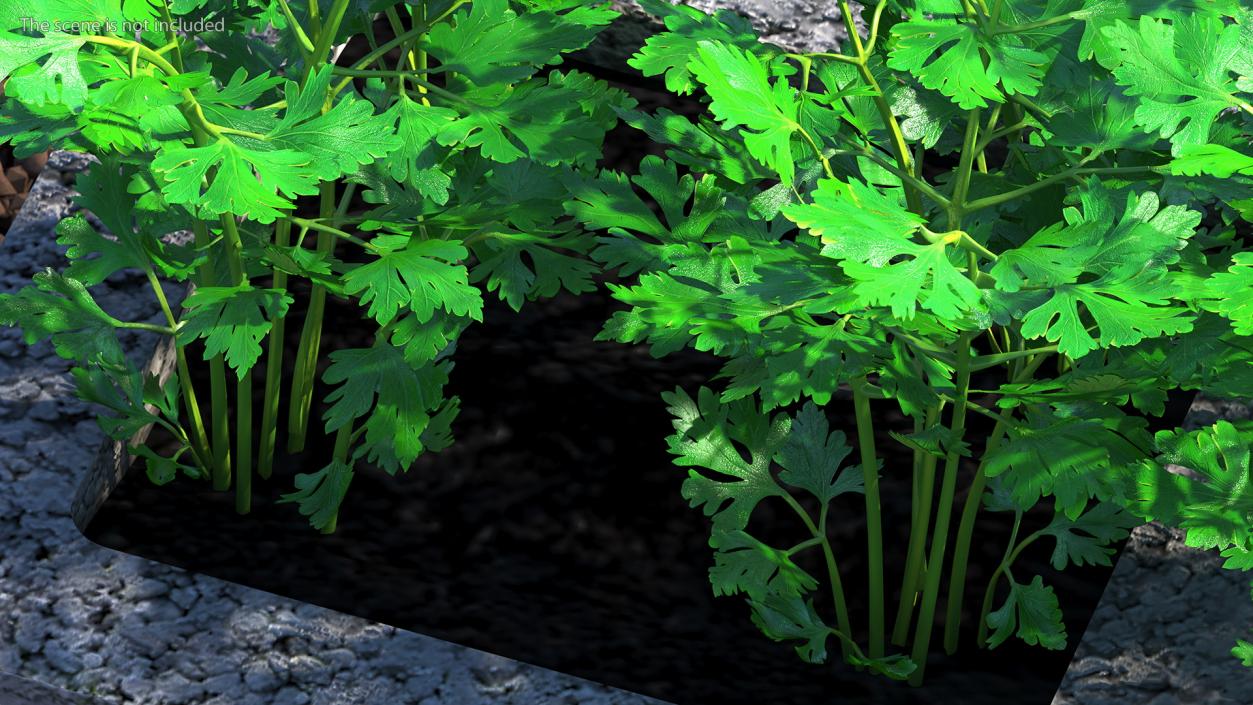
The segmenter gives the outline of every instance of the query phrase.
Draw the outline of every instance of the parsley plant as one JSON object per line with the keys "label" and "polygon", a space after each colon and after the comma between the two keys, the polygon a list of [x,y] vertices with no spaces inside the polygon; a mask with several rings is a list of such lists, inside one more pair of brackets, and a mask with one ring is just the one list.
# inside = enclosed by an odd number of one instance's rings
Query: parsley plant
{"label": "parsley plant", "polygon": [[[1110,564],[1111,544],[1144,518],[1185,527],[1190,544],[1223,549],[1231,567],[1253,568],[1253,493],[1249,423],[1150,434],[1145,416],[1162,415],[1168,390],[1200,390],[1217,397],[1253,397],[1253,263],[1248,224],[1253,218],[1253,13],[1239,0],[1133,3],[1098,0],[880,0],[855,24],[849,3],[839,2],[851,38],[837,51],[795,54],[759,41],[746,21],[726,12],[713,16],[657,0],[640,0],[668,29],[649,39],[630,64],[675,92],[702,100],[707,111],[693,121],[672,111],[619,110],[626,121],[669,147],[666,159],[647,157],[634,177],[607,171],[584,181],[567,210],[603,235],[593,255],[633,281],[612,291],[628,307],[607,323],[602,338],[649,345],[657,357],[688,347],[726,357],[719,388],[668,394],[676,432],[668,440],[677,465],[690,469],[681,492],[711,519],[715,593],[747,596],[756,625],[771,639],[793,642],[804,661],[824,662],[833,636],[847,662],[920,685],[937,623],[947,652],[957,649],[963,603],[980,605],[978,646],[993,648],[1012,637],[1055,650],[1068,641],[1056,593],[1041,578],[1014,571],[1015,559],[1034,541],[1054,542],[1053,565]],[[828,518],[834,497],[862,493],[868,530],[868,644],[855,642]],[[1013,514],[1014,528],[1004,555],[989,584],[967,596],[966,572],[977,515],[982,509]],[[883,546],[880,472],[913,475],[913,512],[908,546]],[[770,546],[747,531],[756,507],[766,502],[786,504],[811,538],[793,546]],[[912,420],[912,432],[891,435],[912,452],[912,467],[882,467],[875,411],[891,404]],[[850,389],[857,429],[831,430],[822,408]],[[1017,535],[1024,512],[1044,500],[1056,509],[1051,524],[1027,536]],[[893,616],[883,569],[888,548],[904,563],[904,574]],[[966,456],[977,469],[964,504],[957,506],[958,470]],[[809,551],[820,555],[825,573],[813,576],[793,559]],[[976,439],[966,428],[972,414],[987,417],[994,430]],[[825,582],[833,614],[820,614],[812,598]],[[1201,480],[1166,472],[1171,462],[1193,468]],[[1253,648],[1244,642],[1235,652],[1253,664]]]}
{"label": "parsley plant", "polygon": [[[446,448],[459,401],[444,394],[457,335],[483,316],[484,295],[495,294],[516,310],[529,299],[591,289],[595,265],[582,255],[594,244],[563,210],[565,179],[596,164],[604,135],[619,120],[612,110],[635,105],[626,95],[578,71],[544,70],[566,53],[583,48],[616,16],[606,5],[569,0],[153,0],[53,0],[0,7],[0,79],[7,79],[0,133],[21,155],[58,147],[92,153],[99,160],[79,182],[79,203],[108,227],[106,236],[80,216],[63,221],[56,231],[71,260],[66,270],[41,272],[21,293],[0,296],[0,321],[24,328],[28,342],[51,338],[57,353],[74,361],[79,395],[102,406],[101,425],[119,441],[154,423],[168,431],[180,445],[171,456],[138,445],[153,481],[167,483],[180,472],[236,491],[238,511],[249,511],[253,471],[268,479],[275,464],[281,396],[288,394],[287,452],[305,447],[318,360],[329,356],[326,432],[335,436],[334,456],[317,472],[295,476],[296,491],[288,496],[319,530],[332,531],[356,461],[364,459],[390,473],[406,470],[421,453]],[[161,325],[117,320],[97,306],[88,290],[121,269],[143,271],[165,314]],[[115,333],[129,327],[175,336],[178,374],[164,384],[128,364]],[[369,347],[323,351],[321,345],[327,296],[352,298],[378,333]],[[295,301],[292,277],[311,283],[292,378],[283,381],[285,320]],[[179,312],[165,299],[161,278],[195,283]],[[208,397],[191,383],[195,350],[208,363]],[[354,37],[370,47],[361,58],[338,64],[339,50]],[[260,421],[254,434],[254,388],[263,379]],[[194,242],[178,245],[163,236],[176,231],[194,232]],[[391,39],[376,38],[376,22],[390,26]],[[228,422],[230,396],[236,402],[234,435]],[[260,38],[277,27],[277,43]]]}

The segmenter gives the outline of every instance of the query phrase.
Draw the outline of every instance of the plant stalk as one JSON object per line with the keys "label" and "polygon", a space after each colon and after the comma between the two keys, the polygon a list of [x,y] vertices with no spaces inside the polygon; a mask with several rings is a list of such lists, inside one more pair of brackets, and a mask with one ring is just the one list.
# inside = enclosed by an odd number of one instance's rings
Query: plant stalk
{"label": "plant stalk", "polygon": [[944,650],[950,655],[956,652],[958,646],[969,554],[975,522],[982,503],[982,497],[988,480],[985,473],[986,457],[998,447],[1006,431],[1005,422],[998,421],[985,447],[981,461],[965,501],[956,539],[948,595],[944,637]]}
{"label": "plant stalk", "polygon": [[[948,539],[958,470],[962,456],[953,448],[946,456],[939,503],[929,557],[920,615],[916,627],[912,653],[912,659],[918,667],[908,680],[912,686],[922,685],[926,665]],[[951,431],[954,445],[963,439],[966,422],[966,409],[969,394],[971,367],[970,345],[973,335],[967,331],[959,335],[956,384],[958,393],[952,413]]]}
{"label": "plant stalk", "polygon": [[[277,439],[277,421],[279,408],[285,331],[285,317],[280,317],[273,321],[268,340],[267,361],[258,464],[258,475],[265,480],[271,478]],[[281,219],[276,222],[275,235],[275,246],[286,247],[290,244],[291,222],[285,219]],[[272,276],[272,287],[284,291],[287,287],[288,275],[275,266]]]}
{"label": "plant stalk", "polygon": [[[916,482],[918,486],[914,507],[914,513],[907,553],[905,570],[902,580],[901,594],[891,643],[903,647],[908,639],[908,633],[925,567],[925,546],[934,500],[935,473],[938,459],[934,454],[926,453],[921,461]],[[925,427],[930,428],[940,421],[941,405],[937,404],[927,410]]]}
{"label": "plant stalk", "polygon": [[[297,453],[303,450],[307,439],[308,424],[321,339],[327,291],[323,285],[314,284],[311,291],[309,308],[304,321],[293,374],[289,420],[287,450],[291,453]],[[319,218],[326,219],[333,215],[335,203],[335,183],[325,182],[320,185],[320,201]],[[325,232],[318,232],[316,250],[324,255],[332,252],[335,244],[335,237]]]}
{"label": "plant stalk", "polygon": [[869,653],[871,658],[881,658],[885,652],[883,553],[882,529],[878,463],[876,455],[873,421],[869,399],[862,387],[864,379],[854,380],[853,391],[859,450],[861,458],[867,519],[868,549],[869,595]]}

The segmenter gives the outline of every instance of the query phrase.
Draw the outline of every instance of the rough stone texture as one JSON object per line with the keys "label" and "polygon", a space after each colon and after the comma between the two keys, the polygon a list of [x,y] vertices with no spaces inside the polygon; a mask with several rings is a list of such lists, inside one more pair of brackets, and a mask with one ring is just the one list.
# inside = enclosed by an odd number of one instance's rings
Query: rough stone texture
{"label": "rough stone texture", "polygon": [[[38,682],[32,686],[0,678],[0,705],[56,705],[77,700],[35,699],[39,682],[96,697],[97,702],[154,705],[340,705],[367,703],[394,705],[646,705],[653,700],[422,636],[101,548],[83,538],[71,517],[71,503],[105,441],[87,404],[75,399],[65,363],[45,343],[27,347],[18,330],[0,327],[0,671]],[[15,292],[40,269],[63,266],[64,248],[54,242],[53,227],[72,210],[68,180],[87,164],[83,156],[55,154],[8,234],[0,260],[0,291]],[[159,322],[159,312],[142,276],[122,272],[96,290],[102,306],[120,319]],[[139,364],[152,354],[156,341],[151,336],[135,336],[124,342]],[[170,284],[166,294],[177,300],[182,288]]]}
{"label": "rough stone texture", "polygon": [[0,705],[95,705],[99,702],[91,698],[48,686],[38,682],[5,674],[0,672]]}
{"label": "rough stone texture", "polygon": [[[1222,559],[1217,554],[1185,546],[1182,532],[1152,524],[1135,529],[1052,705],[1175,705],[1195,703],[1210,705],[1248,705],[1253,702],[1253,670],[1245,667],[1229,653],[1236,639],[1253,639],[1253,604],[1250,600],[1250,573],[1221,569]],[[1246,419],[1253,415],[1253,405],[1237,402],[1222,402],[1201,398],[1194,402],[1184,426],[1194,428],[1212,424],[1219,419]]]}

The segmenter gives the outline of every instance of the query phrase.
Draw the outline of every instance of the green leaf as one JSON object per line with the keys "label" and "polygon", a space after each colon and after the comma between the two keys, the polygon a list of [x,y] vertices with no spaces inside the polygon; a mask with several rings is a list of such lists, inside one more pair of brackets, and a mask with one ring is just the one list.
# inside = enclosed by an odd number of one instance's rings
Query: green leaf
{"label": "green leaf", "polygon": [[1116,551],[1106,546],[1127,536],[1130,529],[1141,523],[1116,503],[1100,502],[1073,520],[1060,511],[1041,532],[1057,540],[1051,560],[1053,567],[1058,570],[1063,570],[1070,564],[1082,566],[1086,564],[1107,566],[1111,565],[1110,558]]}
{"label": "green leaf", "polygon": [[[107,367],[94,364],[71,368],[70,373],[75,381],[76,393],[79,398],[104,408],[97,416],[97,422],[103,432],[112,440],[129,440],[147,425],[158,422],[159,417],[146,407],[144,375],[131,364]],[[177,379],[172,377],[171,388],[177,390]]]}
{"label": "green leaf", "polygon": [[926,222],[921,217],[907,210],[896,196],[854,179],[846,184],[834,179],[821,179],[812,195],[813,204],[794,204],[783,208],[783,215],[830,246],[824,253],[839,259],[850,259],[879,266],[887,263],[899,248],[911,243],[910,237],[919,231]]}
{"label": "green leaf", "polygon": [[282,496],[278,503],[296,503],[301,514],[308,517],[311,527],[323,531],[337,518],[339,510],[354,475],[353,467],[334,458],[330,463],[317,472],[309,474],[301,473],[296,475],[294,481],[297,491]]}
{"label": "green leaf", "polygon": [[315,72],[304,87],[292,81],[286,83],[286,99],[289,106],[293,106],[267,135],[268,141],[279,148],[308,155],[311,161],[307,168],[321,181],[332,181],[396,150],[403,143],[390,127],[394,122],[394,117],[374,114],[370,102],[347,95],[323,115],[319,112],[311,116],[300,107],[312,96],[320,101],[324,98],[332,78],[332,70],[328,64]]}
{"label": "green leaf", "polygon": [[[625,274],[663,269],[665,247],[682,243],[703,241],[723,212],[725,194],[715,186],[713,177],[707,176],[698,180],[690,174],[679,176],[676,164],[650,155],[641,162],[638,175],[631,177],[612,171],[603,171],[594,179],[568,179],[566,185],[571,197],[565,203],[565,211],[588,227],[607,230],[609,235],[599,238],[601,244],[594,254],[595,258]],[[632,189],[632,182],[657,202],[665,219],[665,225]]]}
{"label": "green leaf", "polygon": [[[331,365],[323,375],[324,383],[337,386],[326,398],[330,406],[324,417],[328,433],[335,431],[366,415],[364,444],[355,454],[379,466],[390,474],[406,470],[426,448],[422,437],[432,421],[431,415],[442,403],[442,390],[447,381],[448,364],[414,366],[407,361],[403,352],[385,340],[379,339],[371,348],[355,348],[338,350],[330,354]],[[437,430],[432,437],[440,439],[444,433]],[[441,423],[449,422],[452,418],[443,417]]]}
{"label": "green leaf", "polygon": [[1067,636],[1061,610],[1052,587],[1044,587],[1041,576],[1036,576],[1030,584],[1021,584],[1009,579],[1010,591],[1005,603],[998,609],[988,614],[987,623],[992,630],[988,642],[990,648],[995,648],[1015,634],[1029,645],[1039,645],[1052,650],[1065,649]]}
{"label": "green leaf", "polygon": [[546,165],[575,164],[590,166],[600,156],[605,127],[584,111],[583,102],[587,97],[583,83],[571,83],[554,72],[546,82],[530,81],[511,88],[486,90],[474,94],[475,102],[460,104],[462,117],[445,125],[437,135],[438,142],[445,146],[460,144],[478,148],[484,157],[505,165],[526,157]]}
{"label": "green leaf", "polygon": [[119,364],[125,359],[114,329],[115,320],[98,306],[81,282],[48,269],[33,276],[33,285],[22,289],[17,294],[0,294],[0,324],[21,326],[27,345],[50,338],[57,354],[62,357],[84,363],[99,360]]}
{"label": "green leaf", "polygon": [[386,162],[390,176],[397,181],[413,184],[422,195],[441,205],[448,202],[451,181],[437,165],[438,159],[436,137],[442,128],[457,118],[457,113],[451,109],[424,105],[402,95],[386,113],[387,118],[395,121],[395,128],[402,145],[389,155]]}
{"label": "green leaf", "polygon": [[740,185],[771,177],[771,172],[762,167],[735,136],[722,131],[715,124],[703,119],[696,123],[665,108],[660,108],[652,115],[634,110],[619,110],[619,115],[623,121],[635,128],[644,131],[652,141],[675,146],[665,152],[667,158],[679,164],[689,167],[696,173],[719,174]]}
{"label": "green leaf", "polygon": [[401,309],[407,308],[415,314],[419,323],[429,322],[437,308],[458,316],[466,316],[482,321],[482,300],[479,291],[468,284],[468,271],[459,262],[468,256],[468,252],[460,243],[435,240],[419,241],[415,240],[396,250],[383,250],[378,258],[352,269],[344,275],[345,292],[360,296],[361,303],[368,306],[368,314],[382,325],[389,323]]}
{"label": "green leaf", "polygon": [[667,30],[649,36],[639,51],[627,63],[645,76],[664,75],[667,90],[682,95],[691,94],[697,86],[689,66],[698,53],[699,42],[716,41],[764,56],[768,50],[758,39],[752,25],[744,18],[729,10],[723,9],[709,15],[696,8],[671,4],[662,0],[638,0],[640,7],[652,15],[661,18]]}
{"label": "green leaf", "polygon": [[800,130],[799,107],[793,90],[786,81],[779,80],[772,84],[766,65],[754,55],[731,45],[701,41],[689,68],[712,100],[710,110],[726,129],[744,127],[743,141],[750,154],[761,163],[776,172],[784,183],[790,183],[794,178],[795,166],[791,146],[792,135]]}
{"label": "green leaf", "polygon": [[803,595],[817,588],[818,581],[794,563],[788,553],[768,546],[742,531],[733,531],[715,540],[719,548],[715,553],[715,565],[708,571],[715,596],[726,596],[744,593],[751,599],[762,599],[771,594],[783,596]]}
{"label": "green leaf", "polygon": [[1236,658],[1241,660],[1242,665],[1248,667],[1253,667],[1253,643],[1242,640],[1237,640],[1237,646],[1232,648],[1231,653]]}
{"label": "green leaf", "polygon": [[[1005,252],[991,270],[1000,290],[992,296],[1022,306],[1022,335],[1029,339],[1042,338],[1058,343],[1060,352],[1077,359],[1098,348],[1134,345],[1147,338],[1190,331],[1193,319],[1186,308],[1173,304],[1178,292],[1165,275],[1193,234],[1201,215],[1182,206],[1160,207],[1156,193],[1127,194],[1122,217],[1116,220],[1114,193],[1092,178],[1078,193],[1082,209],[1071,207],[1064,210],[1065,225],[1058,223],[1037,233],[1019,248]],[[1095,323],[1096,338],[1089,331],[1088,318]]]}
{"label": "green leaf", "polygon": [[470,272],[470,282],[486,281],[488,291],[498,291],[502,299],[517,312],[524,301],[553,296],[563,289],[575,294],[591,291],[595,288],[591,278],[599,269],[593,262],[562,252],[557,248],[568,247],[575,255],[588,247],[576,238],[549,238],[502,232],[486,240],[475,248],[479,255],[479,262]]}
{"label": "green leaf", "polygon": [[828,655],[826,644],[832,631],[822,620],[811,602],[797,596],[783,596],[771,594],[760,600],[750,600],[753,611],[752,620],[766,636],[775,641],[802,641],[795,647],[798,655],[807,663],[817,664],[826,662]]}
{"label": "green leaf", "polygon": [[1237,334],[1246,336],[1253,335],[1253,298],[1249,294],[1253,289],[1253,252],[1240,252],[1233,255],[1233,264],[1227,271],[1214,274],[1207,282],[1208,293],[1212,300],[1202,302],[1205,308],[1225,316],[1231,321]]}
{"label": "green leaf", "polygon": [[262,352],[261,341],[269,332],[274,321],[283,318],[293,300],[283,289],[254,289],[250,284],[231,287],[199,287],[182,303],[185,311],[180,333],[187,341],[202,338],[205,344],[204,360],[222,354],[241,380],[256,363]]}
{"label": "green leaf", "polygon": [[[764,498],[781,495],[784,491],[775,481],[770,471],[770,460],[786,441],[791,420],[781,414],[771,419],[760,414],[751,401],[742,400],[723,406],[712,391],[702,387],[696,401],[681,389],[663,395],[672,416],[675,433],[667,439],[676,466],[693,468],[681,490],[693,508],[703,507],[705,515],[713,517],[713,537],[723,536],[746,527],[752,511]],[[750,460],[745,459],[736,444],[748,449]]]}
{"label": "green leaf", "polygon": [[827,417],[818,406],[809,401],[796,416],[786,440],[773,458],[783,469],[777,478],[784,483],[806,490],[825,504],[835,497],[848,492],[864,492],[862,473],[849,470],[842,471],[841,466],[851,451],[844,433],[838,430],[830,433]]}
{"label": "green leaf", "polygon": [[[1253,547],[1249,527],[1253,520],[1253,471],[1250,466],[1250,448],[1253,444],[1253,428],[1245,421],[1239,428],[1226,420],[1220,420],[1216,425],[1191,432],[1180,430],[1158,432],[1154,438],[1160,454],[1155,461],[1144,461],[1136,467],[1128,477],[1127,493],[1130,511],[1149,521],[1156,521],[1185,530],[1187,545],[1203,548]],[[1198,480],[1170,472],[1166,465],[1182,466],[1198,474]]]}
{"label": "green leaf", "polygon": [[1137,26],[1122,22],[1104,28],[1103,34],[1112,55],[1101,59],[1112,66],[1113,73],[1119,83],[1127,87],[1128,94],[1139,97],[1136,120],[1145,129],[1170,139],[1176,152],[1184,145],[1205,144],[1220,113],[1225,109],[1247,104],[1236,96],[1238,88],[1230,73],[1238,66],[1248,66],[1253,60],[1253,51],[1238,24],[1227,24],[1216,14],[1196,14],[1168,22],[1141,15]]}
{"label": "green leaf", "polygon": [[559,61],[561,54],[585,48],[603,27],[614,18],[615,14],[604,10],[604,6],[581,8],[565,15],[537,10],[518,13],[510,9],[508,0],[476,0],[466,12],[458,12],[450,22],[436,24],[428,33],[426,50],[439,60],[444,69],[462,74],[474,84],[481,86],[497,83],[513,83],[533,75],[541,66]]}
{"label": "green leaf", "polygon": [[[245,147],[223,138],[202,147],[171,146],[160,151],[152,163],[153,169],[164,176],[162,190],[168,202],[183,205],[205,219],[225,213],[243,216],[261,223],[270,223],[282,215],[281,211],[294,208],[293,197],[318,193],[317,175],[310,167],[312,157],[294,150],[279,150],[267,151]],[[207,188],[202,184],[212,171]]]}
{"label": "green leaf", "polygon": [[785,216],[826,243],[823,254],[841,261],[844,272],[857,282],[854,288],[862,305],[890,305],[894,316],[907,320],[913,318],[919,305],[943,318],[954,319],[962,313],[980,308],[982,299],[978,287],[950,262],[948,248],[952,241],[942,239],[924,246],[913,242],[911,236],[923,228],[923,220],[903,207],[895,197],[855,180],[847,184],[831,179],[820,180],[812,204],[794,204],[782,210]]}
{"label": "green leaf", "polygon": [[923,86],[948,96],[963,109],[988,106],[988,101],[1004,102],[1006,95],[1034,95],[1038,92],[1049,60],[1047,56],[1025,46],[1013,34],[1000,34],[988,39],[975,25],[942,19],[920,19],[897,24],[891,30],[896,43],[889,54],[888,67],[914,74]]}
{"label": "green leaf", "polygon": [[1206,174],[1226,179],[1237,173],[1248,176],[1253,176],[1253,156],[1247,155],[1221,145],[1211,144],[1185,144],[1178,151],[1178,156],[1171,161],[1170,168],[1172,173],[1190,176]]}
{"label": "green leaf", "polygon": [[[10,95],[18,96],[22,102],[38,107],[50,104],[59,104],[75,110],[84,105],[88,92],[87,86],[79,66],[78,52],[86,42],[86,37],[57,31],[46,32],[44,37],[29,37],[9,31],[18,27],[0,28],[0,80],[8,79],[6,91]],[[44,59],[43,64],[36,64],[40,59]]]}
{"label": "green leaf", "polygon": [[1028,412],[1026,422],[1009,429],[1005,439],[984,456],[985,471],[988,478],[1002,476],[1018,508],[1025,510],[1036,505],[1042,497],[1053,495],[1057,509],[1071,519],[1077,519],[1091,498],[1109,499],[1113,493],[1110,471],[1115,452],[1119,459],[1136,452],[1127,448],[1128,441],[1114,433],[1098,420],[1060,416],[1039,407]]}

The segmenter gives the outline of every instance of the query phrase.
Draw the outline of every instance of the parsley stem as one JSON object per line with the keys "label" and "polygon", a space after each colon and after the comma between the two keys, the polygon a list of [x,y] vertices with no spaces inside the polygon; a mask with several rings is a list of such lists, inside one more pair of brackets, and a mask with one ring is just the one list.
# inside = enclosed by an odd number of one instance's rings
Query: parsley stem
{"label": "parsley stem", "polygon": [[[180,379],[181,395],[192,424],[192,439],[197,458],[202,468],[211,471],[214,467],[212,453],[196,396],[184,347],[175,336],[174,341],[177,368]],[[159,280],[150,266],[145,266],[145,275],[167,321],[172,329],[177,327],[177,321]]]}
{"label": "parsley stem", "polygon": [[114,328],[125,329],[129,329],[145,331],[157,333],[165,335],[174,335],[178,329],[177,326],[164,326],[153,324],[138,322],[129,322],[112,319],[111,324]]}
{"label": "parsley stem", "polygon": [[281,9],[302,51],[303,56],[307,64],[311,62],[313,53],[315,49],[314,45],[295,17],[286,0],[278,0]]}
{"label": "parsley stem", "polygon": [[869,651],[871,658],[883,657],[885,650],[883,552],[882,527],[879,485],[879,470],[874,437],[874,428],[869,399],[863,387],[866,378],[857,378],[852,384],[854,407],[862,469],[867,520],[869,591],[870,606]]}
{"label": "parsley stem", "polygon": [[[863,44],[852,17],[852,11],[848,0],[839,0],[840,10],[849,36],[853,42],[859,61],[856,65],[864,83],[874,91],[873,99],[882,121],[890,134],[893,153],[902,172],[912,175],[912,155],[908,148],[898,122],[882,88],[867,64],[869,52]],[[920,196],[914,184],[907,182],[905,186],[906,200],[910,211],[922,215],[923,209]]]}
{"label": "parsley stem", "polygon": [[[399,47],[412,40],[419,38],[433,26],[452,14],[456,10],[471,0],[456,0],[443,13],[431,20],[424,21],[406,32],[379,46],[368,53],[350,67],[355,70],[364,68],[381,58],[393,49]],[[348,75],[332,88],[331,95],[336,95],[351,83],[352,76]],[[343,67],[336,67],[337,71]]]}
{"label": "parsley stem", "polygon": [[[850,634],[850,622],[846,600],[843,589],[841,576],[834,553],[826,534],[827,518],[829,510],[829,503],[823,505],[820,515],[819,523],[815,525],[810,515],[789,492],[784,491],[781,496],[800,518],[805,526],[822,547],[835,608],[838,629],[845,634]],[[849,644],[842,641],[843,653],[846,661],[849,661]],[[856,643],[851,646],[856,649]]]}
{"label": "parsley stem", "polygon": [[920,686],[924,677],[944,561],[948,539],[959,465],[962,457],[958,452],[957,443],[964,439],[971,372],[971,348],[972,332],[962,332],[957,343],[956,387],[957,393],[950,427],[953,446],[946,455],[936,521],[928,560],[922,604],[913,644],[912,659],[917,666],[908,682],[914,686]]}
{"label": "parsley stem", "polygon": [[378,248],[371,243],[342,230],[324,224],[316,220],[307,219],[294,216],[288,216],[284,219],[290,224],[296,224],[307,230],[313,230],[317,232],[331,235],[350,242],[371,251],[376,251]]}
{"label": "parsley stem", "polygon": [[[266,364],[265,386],[257,472],[262,479],[271,478],[277,437],[277,422],[280,397],[285,331],[285,317],[277,317],[273,322],[269,334]],[[286,248],[290,245],[291,220],[279,219],[275,226],[274,245],[279,248]],[[288,275],[275,266],[272,271],[271,287],[286,292]]]}
{"label": "parsley stem", "polygon": [[[892,639],[896,646],[906,645],[914,607],[917,603],[919,587],[925,570],[924,552],[934,499],[934,485],[938,456],[927,452],[922,458],[915,475],[915,500],[913,504],[913,515],[900,596]],[[929,406],[920,431],[924,431],[933,427],[939,422],[943,404],[942,402]]]}
{"label": "parsley stem", "polygon": [[[320,345],[327,292],[325,286],[315,283],[310,294],[309,308],[304,321],[293,376],[290,399],[291,404],[288,422],[288,435],[287,450],[292,453],[301,452],[305,444]],[[323,182],[320,186],[319,221],[333,216],[335,208],[335,183]],[[316,249],[319,254],[330,254],[334,251],[335,238],[332,234],[319,230]],[[298,222],[304,227],[307,222]]]}
{"label": "parsley stem", "polygon": [[1165,166],[1130,166],[1122,167],[1073,168],[1009,192],[986,197],[969,202],[962,207],[962,213],[967,214],[1015,200],[1034,192],[1054,185],[1077,176],[1094,175],[1118,175],[1160,172]]}
{"label": "parsley stem", "polygon": [[994,452],[1006,433],[1008,424],[1003,420],[998,420],[985,446],[980,463],[964,504],[955,544],[950,579],[944,635],[944,647],[947,654],[955,653],[958,645],[968,562],[975,522],[982,503],[983,494],[987,484],[986,461],[990,454]]}

